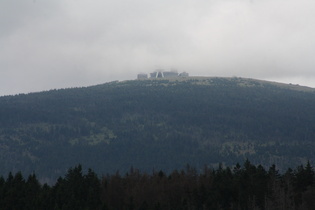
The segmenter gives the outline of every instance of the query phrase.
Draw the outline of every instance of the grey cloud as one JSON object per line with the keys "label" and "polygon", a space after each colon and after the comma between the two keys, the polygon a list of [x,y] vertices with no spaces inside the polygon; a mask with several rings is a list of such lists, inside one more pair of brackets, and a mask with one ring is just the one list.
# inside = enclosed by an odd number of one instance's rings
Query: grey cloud
{"label": "grey cloud", "polygon": [[91,85],[116,80],[134,79],[139,72],[149,72],[157,68],[176,68],[180,71],[187,71],[192,75],[219,76],[241,76],[304,84],[315,87],[314,55],[315,47],[314,37],[315,33],[314,15],[315,3],[308,0],[297,1],[293,0],[210,0],[167,0],[154,1],[138,0],[107,1],[97,0],[93,1],[81,0],[56,1],[32,0],[8,0],[0,2],[0,25],[2,29],[0,33],[0,85],[0,95],[43,90],[55,88]]}
{"label": "grey cloud", "polygon": [[0,25],[1,27],[0,36],[9,36],[13,33],[17,33],[22,32],[19,28],[29,24],[35,24],[41,19],[46,19],[54,15],[57,10],[60,9],[59,6],[58,1],[49,1],[37,0],[39,1],[31,0],[4,0],[0,2]]}

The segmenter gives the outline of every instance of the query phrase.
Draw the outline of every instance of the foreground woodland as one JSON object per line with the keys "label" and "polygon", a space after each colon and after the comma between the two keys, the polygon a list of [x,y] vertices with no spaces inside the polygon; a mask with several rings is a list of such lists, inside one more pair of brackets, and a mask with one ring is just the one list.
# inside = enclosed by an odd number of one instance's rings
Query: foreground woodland
{"label": "foreground woodland", "polygon": [[111,175],[103,175],[100,179],[92,169],[83,170],[81,165],[70,168],[64,177],[60,177],[54,185],[40,184],[35,174],[30,174],[26,180],[20,172],[14,174],[10,173],[6,178],[0,177],[0,209],[91,209],[95,210],[100,209],[116,210],[139,209],[173,209],[229,209],[233,210],[246,209],[304,210],[313,209],[315,205],[315,182],[314,170],[309,162],[305,166],[301,165],[294,170],[289,168],[285,173],[280,174],[274,164],[267,170],[261,165],[256,166],[246,160],[242,166],[237,164],[232,168],[219,166],[216,170],[206,167],[201,173],[188,165],[185,170],[175,170],[168,174],[162,171],[154,171],[150,174],[141,172],[137,169],[131,168],[129,172],[123,175],[118,172]]}

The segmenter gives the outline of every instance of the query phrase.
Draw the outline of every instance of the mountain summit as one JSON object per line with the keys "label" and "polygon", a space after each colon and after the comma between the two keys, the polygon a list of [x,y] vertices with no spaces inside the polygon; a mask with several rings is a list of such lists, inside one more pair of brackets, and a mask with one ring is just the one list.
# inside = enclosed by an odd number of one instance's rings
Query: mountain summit
{"label": "mountain summit", "polygon": [[21,171],[25,173],[35,172],[44,180],[54,180],[65,173],[68,168],[80,163],[85,167],[91,167],[99,173],[125,172],[132,166],[145,171],[160,170],[168,171],[181,168],[189,164],[201,170],[205,165],[216,167],[219,163],[231,165],[248,158],[254,163],[268,166],[275,163],[280,169],[315,160],[315,90],[311,88],[244,78],[188,77],[189,78],[151,79],[107,83],[90,87],[54,90],[43,92],[0,97],[0,174],[5,175],[10,171]]}

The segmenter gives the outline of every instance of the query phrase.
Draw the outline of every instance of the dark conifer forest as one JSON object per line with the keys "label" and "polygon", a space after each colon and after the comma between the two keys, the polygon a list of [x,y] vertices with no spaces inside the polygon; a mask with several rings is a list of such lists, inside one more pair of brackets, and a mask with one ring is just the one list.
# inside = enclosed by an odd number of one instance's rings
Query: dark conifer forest
{"label": "dark conifer forest", "polygon": [[0,97],[0,175],[4,176],[10,172],[14,174],[20,171],[24,174],[36,174],[40,183],[54,184],[60,176],[66,174],[68,169],[80,163],[86,167],[94,169],[97,174],[114,174],[118,169],[122,175],[129,171],[131,166],[149,174],[154,170],[161,170],[167,174],[182,168],[187,164],[194,166],[198,172],[202,171],[204,166],[215,169],[221,162],[223,167],[232,166],[237,162],[243,163],[247,158],[254,164],[268,168],[276,163],[280,173],[284,173],[289,167],[307,164],[308,159],[313,164],[315,160],[315,89],[295,85],[283,84],[244,78],[190,77],[174,79],[154,79],[113,82],[87,87],[53,90],[41,92]]}
{"label": "dark conifer forest", "polygon": [[206,167],[199,174],[196,169],[188,165],[182,170],[175,170],[168,174],[161,170],[148,173],[144,173],[132,167],[126,174],[117,173],[98,177],[94,170],[88,169],[85,173],[81,165],[70,168],[64,177],[60,177],[54,185],[40,184],[35,174],[31,174],[26,179],[19,171],[15,174],[10,173],[6,178],[0,177],[0,209],[55,210],[59,209],[68,210],[79,209],[86,210],[160,210],[222,210],[251,210],[255,209],[268,210],[313,210],[315,205],[315,180],[314,171],[309,162],[304,166],[300,165],[293,170],[289,168],[285,173],[280,173],[274,164],[267,170],[262,165],[255,166],[247,159],[243,165],[237,164],[233,168],[219,166],[216,170]]}

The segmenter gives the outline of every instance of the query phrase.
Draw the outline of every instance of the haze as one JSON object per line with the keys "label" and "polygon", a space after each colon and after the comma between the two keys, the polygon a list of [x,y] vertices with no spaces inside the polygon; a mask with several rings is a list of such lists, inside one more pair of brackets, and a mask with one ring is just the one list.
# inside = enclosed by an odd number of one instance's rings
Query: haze
{"label": "haze", "polygon": [[269,80],[315,87],[315,38],[315,1],[307,0],[162,0],[155,1],[138,0],[92,0],[0,0],[0,95],[6,95],[62,88],[87,86],[117,80],[134,80],[139,72],[149,73],[158,68],[169,69],[176,69],[180,72],[185,71],[194,76],[235,76]]}

